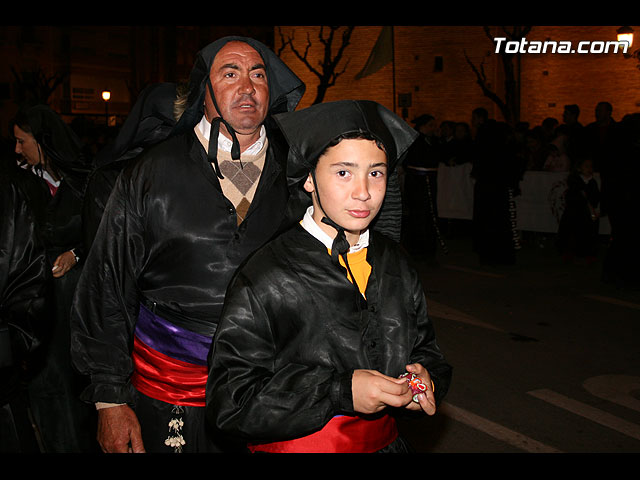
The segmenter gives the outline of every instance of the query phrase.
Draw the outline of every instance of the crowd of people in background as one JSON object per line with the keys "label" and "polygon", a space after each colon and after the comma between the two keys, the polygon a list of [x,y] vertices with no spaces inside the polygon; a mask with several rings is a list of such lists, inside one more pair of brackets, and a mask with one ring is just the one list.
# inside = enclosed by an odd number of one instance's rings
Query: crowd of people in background
{"label": "crowd of people in background", "polygon": [[[640,197],[634,191],[640,169],[640,113],[628,114],[614,121],[612,105],[607,102],[599,102],[595,109],[593,121],[582,122],[579,105],[565,105],[562,119],[548,117],[535,127],[523,121],[513,125],[489,118],[486,108],[473,109],[470,123],[436,119],[430,115],[422,115],[412,120],[424,143],[414,157],[409,155],[404,164],[405,209],[409,217],[404,233],[409,249],[418,254],[417,244],[426,258],[433,258],[440,232],[432,219],[438,217],[436,197],[437,186],[436,173],[439,165],[453,166],[471,164],[471,175],[474,181],[473,232],[473,248],[483,263],[512,264],[516,262],[516,252],[520,248],[514,199],[520,194],[519,185],[526,171],[566,172],[567,188],[563,196],[564,206],[555,238],[560,258],[567,263],[579,258],[589,264],[594,262],[599,253],[603,253],[603,281],[620,286],[637,285],[637,272],[640,264],[636,246],[640,240]],[[612,232],[605,236],[599,235],[599,221],[605,215],[608,219]],[[417,173],[427,178],[428,182],[414,180]],[[423,199],[419,209],[416,204],[416,198]],[[431,187],[425,196],[425,184]]]}
{"label": "crowd of people in background", "polygon": [[[432,260],[438,248],[444,247],[437,207],[437,166],[473,165],[471,175],[474,181],[474,248],[482,260],[491,263],[514,263],[518,243],[512,230],[513,200],[519,193],[519,183],[525,171],[566,172],[568,188],[564,196],[564,214],[559,225],[556,244],[562,259],[569,262],[576,257],[584,257],[588,263],[593,262],[604,240],[606,254],[604,279],[621,285],[635,283],[633,275],[618,272],[618,265],[628,263],[626,259],[637,237],[638,196],[633,193],[638,171],[637,153],[640,146],[640,113],[627,114],[619,120],[614,120],[612,104],[600,101],[595,108],[593,121],[582,121],[579,105],[566,105],[561,119],[550,117],[533,126],[524,121],[512,126],[490,118],[485,108],[473,109],[470,122],[441,120],[427,114],[414,118],[411,122],[420,133],[421,141],[413,148],[402,166],[403,214],[403,241],[410,252]],[[100,159],[112,146],[121,126],[111,127],[78,117],[68,125],[77,137],[89,168],[95,168]],[[13,163],[13,139],[3,138],[4,162]],[[598,235],[599,219],[604,216],[608,218],[612,233],[605,239]]]}
{"label": "crowd of people in background", "polygon": [[[564,214],[559,225],[556,244],[562,259],[569,262],[576,257],[584,257],[588,263],[593,262],[603,241],[598,234],[599,219],[605,215],[611,225],[612,235],[605,239],[606,255],[604,279],[621,285],[635,283],[633,275],[618,272],[618,265],[628,263],[625,259],[637,236],[638,196],[633,193],[639,167],[636,158],[640,140],[640,113],[629,114],[618,120],[614,120],[612,104],[600,101],[595,108],[593,121],[582,121],[579,105],[566,105],[561,119],[550,117],[533,126],[524,121],[512,126],[490,118],[486,109],[478,108],[472,111],[471,122],[440,120],[426,113],[410,121],[421,134],[421,139],[402,165],[403,210],[404,214],[403,235],[405,246],[414,254],[433,260],[439,247],[444,247],[437,209],[437,166],[473,165],[471,174],[475,184],[474,201],[474,247],[482,261],[510,264],[515,261],[514,253],[518,248],[511,223],[513,200],[519,193],[519,183],[525,171],[566,172],[568,188],[564,196]],[[78,138],[84,156],[92,169],[112,146],[121,126],[106,126],[78,116],[68,125]],[[12,163],[13,139],[3,138],[4,160]]]}

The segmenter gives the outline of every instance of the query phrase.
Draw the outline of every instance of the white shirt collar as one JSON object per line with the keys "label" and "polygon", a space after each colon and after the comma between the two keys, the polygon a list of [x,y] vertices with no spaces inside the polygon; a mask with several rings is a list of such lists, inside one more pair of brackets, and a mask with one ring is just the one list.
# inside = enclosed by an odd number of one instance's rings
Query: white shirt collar
{"label": "white shirt collar", "polygon": [[42,175],[45,180],[49,183],[55,187],[59,187],[60,186],[61,180],[54,180],[52,176],[49,174],[47,170],[43,169]]}
{"label": "white shirt collar", "polygon": [[41,175],[43,179],[56,188],[60,186],[61,180],[54,180],[53,178],[46,169],[42,169],[41,174],[35,170],[35,168],[27,164],[26,164],[21,168],[31,171],[32,174],[39,176]]}
{"label": "white shirt collar", "polygon": [[[313,213],[313,206],[309,206],[301,222],[300,223],[303,228],[313,236],[324,244],[326,248],[331,249],[334,239],[323,230],[319,226],[312,217]],[[360,236],[358,242],[354,245],[350,247],[349,253],[354,253],[364,248],[368,247],[369,237],[369,231],[367,228]]]}
{"label": "white shirt collar", "polygon": [[[263,124],[260,130],[260,135],[259,139],[242,153],[246,155],[254,155],[259,153],[263,146],[266,139],[266,130]],[[232,139],[227,138],[221,131],[218,136],[218,149],[223,151],[230,152],[232,147]],[[208,141],[211,127],[211,123],[207,121],[206,117],[204,115],[197,127],[204,138]]]}

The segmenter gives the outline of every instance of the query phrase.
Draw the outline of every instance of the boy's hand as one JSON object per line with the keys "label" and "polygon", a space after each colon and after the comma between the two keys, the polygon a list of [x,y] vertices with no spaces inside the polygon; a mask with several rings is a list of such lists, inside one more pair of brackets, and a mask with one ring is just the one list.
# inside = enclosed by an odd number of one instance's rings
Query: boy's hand
{"label": "boy's hand", "polygon": [[405,379],[389,377],[375,370],[355,370],[352,379],[352,390],[354,409],[357,412],[367,414],[375,413],[383,409],[388,406],[397,407],[402,407],[412,402],[412,394]]}
{"label": "boy's hand", "polygon": [[431,415],[435,414],[436,410],[435,398],[431,378],[427,370],[420,364],[408,364],[406,367],[407,372],[417,375],[427,387],[426,391],[417,395],[418,403],[412,401],[405,407],[411,410],[418,410],[422,409],[426,414]]}

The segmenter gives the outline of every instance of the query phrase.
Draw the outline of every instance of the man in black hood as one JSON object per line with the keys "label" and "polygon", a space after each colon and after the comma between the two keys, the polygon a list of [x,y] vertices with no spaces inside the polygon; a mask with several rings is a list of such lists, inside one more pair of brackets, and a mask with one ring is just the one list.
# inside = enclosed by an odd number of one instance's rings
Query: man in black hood
{"label": "man in black hood", "polygon": [[99,408],[98,439],[105,452],[202,452],[223,451],[228,445],[207,431],[203,417],[208,352],[232,274],[244,259],[288,224],[286,211],[289,198],[285,174],[287,149],[270,119],[273,114],[294,110],[306,87],[271,50],[258,41],[242,37],[226,37],[210,44],[198,53],[189,81],[189,92],[178,121],[166,140],[145,150],[118,178],[106,208],[77,290],[72,311],[72,355],[75,366],[92,380],[82,397]]}

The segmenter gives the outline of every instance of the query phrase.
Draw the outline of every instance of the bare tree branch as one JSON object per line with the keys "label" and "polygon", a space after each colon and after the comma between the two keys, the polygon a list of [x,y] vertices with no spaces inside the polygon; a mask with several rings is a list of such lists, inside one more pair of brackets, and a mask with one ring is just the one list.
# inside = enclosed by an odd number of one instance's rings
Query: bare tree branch
{"label": "bare tree branch", "polygon": [[[503,68],[505,79],[505,90],[504,99],[500,98],[496,92],[490,89],[487,81],[482,62],[479,69],[473,64],[465,52],[465,57],[468,63],[476,75],[477,81],[481,88],[485,96],[491,99],[500,109],[507,123],[513,124],[519,120],[520,112],[520,97],[519,90],[520,86],[519,71],[519,53],[511,53],[501,52],[499,55]],[[505,36],[508,41],[519,41],[531,32],[532,26],[514,26],[510,28],[503,26],[499,29]],[[483,30],[488,39],[495,43],[495,36],[493,35],[489,26],[483,26]]]}
{"label": "bare tree branch", "polygon": [[480,63],[480,68],[476,67],[468,56],[465,49],[464,54],[465,58],[470,66],[474,72],[476,76],[477,82],[483,92],[483,94],[489,98],[497,104],[501,110],[505,108],[505,105],[502,99],[493,91],[489,88],[486,76],[484,69],[484,61]]}
{"label": "bare tree branch", "polygon": [[47,104],[51,95],[64,80],[68,75],[64,73],[56,73],[48,77],[40,67],[37,71],[20,73],[11,65],[11,70],[15,78],[18,85],[19,92],[18,96],[20,101],[25,102],[33,102]]}
{"label": "bare tree branch", "polygon": [[291,39],[285,39],[284,35],[283,35],[281,27],[278,27],[278,33],[281,40],[281,44],[277,51],[276,50],[276,55],[281,56],[282,52],[286,49],[286,47],[290,45],[291,41]]}
{"label": "bare tree branch", "polygon": [[[319,80],[316,97],[313,104],[322,102],[328,88],[335,85],[337,78],[345,72],[349,63],[348,59],[340,70],[338,66],[343,57],[345,50],[350,45],[350,38],[354,28],[353,26],[346,27],[334,26],[329,26],[327,31],[324,25],[319,27],[318,40],[323,46],[323,54],[316,66],[311,64],[309,53],[312,46],[312,42],[309,33],[307,33],[307,41],[303,52],[294,46],[294,33],[286,38],[280,32],[283,45],[280,51],[281,53],[284,49],[287,45],[294,54]],[[337,32],[342,28],[346,29],[342,32],[341,41],[335,54],[333,50],[337,41],[335,37]]]}

